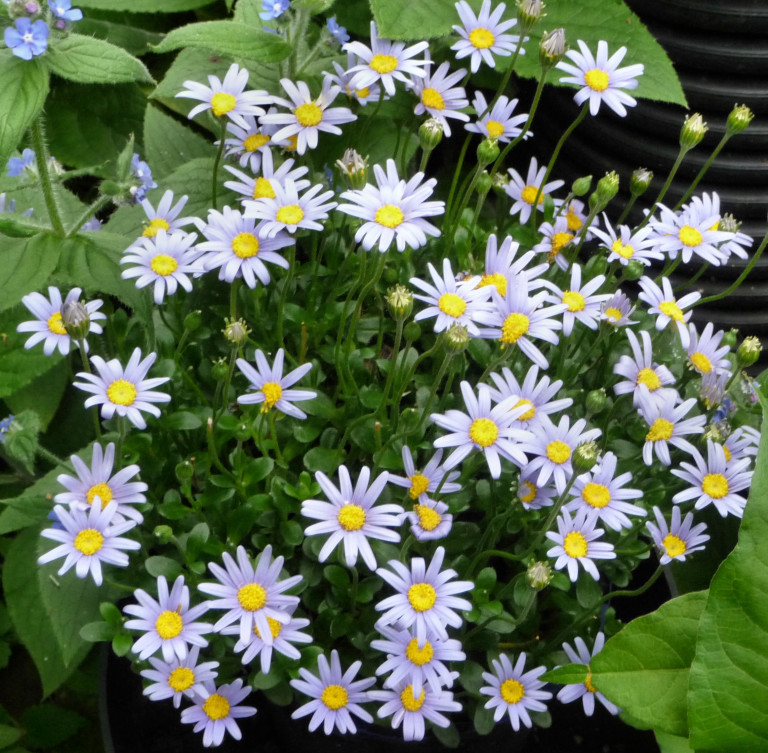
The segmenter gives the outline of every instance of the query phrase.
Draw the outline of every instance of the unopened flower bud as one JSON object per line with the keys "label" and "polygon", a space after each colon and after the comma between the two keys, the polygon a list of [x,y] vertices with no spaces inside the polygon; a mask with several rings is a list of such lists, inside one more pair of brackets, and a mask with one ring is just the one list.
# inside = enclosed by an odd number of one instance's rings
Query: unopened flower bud
{"label": "unopened flower bud", "polygon": [[539,0],[518,0],[517,5],[517,14],[518,28],[523,36],[542,18],[545,5]]}
{"label": "unopened flower bud", "polygon": [[175,470],[175,474],[178,481],[182,484],[189,481],[194,474],[194,465],[188,460],[184,460],[176,465]]}
{"label": "unopened flower bud", "polygon": [[40,6],[36,0],[28,0],[25,4],[25,9],[28,14],[33,15],[40,13]]}
{"label": "unopened flower bud", "polygon": [[548,563],[540,561],[536,561],[527,568],[526,575],[527,581],[531,588],[537,590],[541,590],[545,588],[550,584],[552,575],[552,568]]}
{"label": "unopened flower bud", "polygon": [[691,149],[699,144],[702,140],[708,129],[700,113],[696,113],[687,117],[680,132],[680,145],[682,149],[687,150]]}
{"label": "unopened flower bud", "polygon": [[454,324],[445,332],[445,340],[446,346],[449,350],[458,352],[465,350],[469,343],[471,338],[466,327],[458,324]]}
{"label": "unopened flower bud", "polygon": [[625,279],[632,281],[638,280],[646,273],[646,269],[644,265],[636,259],[631,259],[624,268],[624,275]]}
{"label": "unopened flower bud", "polygon": [[186,315],[183,323],[186,330],[192,332],[200,328],[202,324],[202,314],[200,310],[195,310]]}
{"label": "unopened flower bud", "polygon": [[644,194],[650,186],[653,176],[653,172],[645,168],[638,168],[633,173],[630,180],[630,192],[633,197],[638,197]]}
{"label": "unopened flower bud", "polygon": [[592,182],[592,174],[575,179],[572,185],[571,192],[574,197],[580,197],[586,195],[590,190]]}
{"label": "unopened flower bud", "polygon": [[336,161],[336,165],[342,177],[349,187],[356,190],[360,190],[366,185],[367,159],[362,157],[355,149],[349,148],[344,151],[342,159]]}
{"label": "unopened flower bud", "polygon": [[78,301],[66,302],[62,307],[61,312],[62,323],[68,335],[73,339],[78,341],[84,339],[88,334],[90,327],[90,319],[89,314],[85,306]]}
{"label": "unopened flower bud", "polygon": [[734,328],[724,333],[722,340],[722,345],[726,345],[731,349],[735,347],[738,341],[738,330]]}
{"label": "unopened flower bud", "polygon": [[605,408],[607,401],[607,395],[605,389],[601,388],[592,390],[587,394],[586,401],[586,407],[589,412],[593,414],[598,414]]}
{"label": "unopened flower bud", "polygon": [[603,176],[598,182],[596,189],[589,197],[589,206],[591,212],[602,211],[615,196],[618,191],[619,183],[619,177],[615,170]]}
{"label": "unopened flower bud", "polygon": [[220,357],[213,365],[211,371],[213,378],[218,382],[224,382],[226,379],[229,372],[229,366],[226,360]]}
{"label": "unopened flower bud", "polygon": [[153,536],[162,543],[169,543],[174,537],[173,529],[167,524],[156,525],[153,531]]}
{"label": "unopened flower bud", "polygon": [[745,105],[736,105],[727,118],[726,131],[727,135],[734,135],[742,132],[748,127],[754,116],[750,108]]}
{"label": "unopened flower bud", "polygon": [[702,440],[706,442],[706,441],[710,440],[722,444],[724,438],[723,433],[717,425],[713,423],[709,425],[702,435]]}
{"label": "unopened flower bud", "polygon": [[589,441],[578,446],[573,453],[573,466],[575,471],[579,473],[584,473],[592,469],[597,462],[599,455],[599,447],[595,441]]}
{"label": "unopened flower bud", "polygon": [[422,123],[419,129],[419,141],[422,149],[427,152],[431,152],[442,140],[444,131],[444,126],[437,118],[430,118]]}
{"label": "unopened flower bud", "polygon": [[497,139],[487,138],[480,143],[477,149],[477,158],[479,163],[483,166],[493,163],[498,157],[500,153]]}
{"label": "unopened flower bud", "polygon": [[489,192],[492,185],[492,180],[489,173],[484,169],[479,175],[476,182],[476,190],[479,195],[484,196]]}
{"label": "unopened flower bud", "polygon": [[499,195],[505,195],[505,189],[509,182],[509,177],[505,174],[498,172],[492,177],[492,188],[495,193]]}
{"label": "unopened flower bud", "polygon": [[544,35],[540,43],[539,54],[540,63],[543,69],[547,70],[557,64],[563,57],[567,49],[565,39],[565,28],[558,28]]}
{"label": "unopened flower bud", "polygon": [[408,342],[414,342],[418,340],[421,336],[422,330],[420,325],[416,322],[409,322],[405,327],[403,332],[405,337]]}
{"label": "unopened flower bud", "polygon": [[732,214],[725,214],[720,221],[718,229],[724,232],[738,233],[742,223],[736,220]]}
{"label": "unopened flower bud", "polygon": [[397,320],[403,320],[410,316],[413,306],[413,293],[403,285],[399,284],[388,290],[385,300],[392,316]]}
{"label": "unopened flower bud", "polygon": [[235,345],[240,346],[246,343],[249,335],[251,331],[248,327],[243,319],[233,320],[225,318],[225,327],[222,331],[228,341]]}
{"label": "unopened flower bud", "polygon": [[751,336],[744,339],[737,349],[737,355],[742,365],[746,367],[753,365],[759,359],[762,348],[759,338]]}

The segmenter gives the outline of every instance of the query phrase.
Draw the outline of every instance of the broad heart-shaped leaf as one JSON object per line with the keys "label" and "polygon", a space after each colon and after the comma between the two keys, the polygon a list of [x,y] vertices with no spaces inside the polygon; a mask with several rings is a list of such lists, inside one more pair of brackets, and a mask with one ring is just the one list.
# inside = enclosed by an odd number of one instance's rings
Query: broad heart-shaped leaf
{"label": "broad heart-shaped leaf", "polygon": [[27,239],[16,238],[12,239],[4,238],[0,250],[0,267],[3,271],[0,275],[0,312],[18,304],[24,295],[42,289],[58,263],[60,251],[58,246],[41,243],[39,239],[47,237],[46,233]]}
{"label": "broad heart-shaped leaf", "polygon": [[452,26],[460,23],[454,0],[421,0],[417,2],[410,0],[370,0],[370,6],[377,24],[379,34],[383,37],[407,40],[422,40],[451,34]]}
{"label": "broad heart-shaped leaf", "polygon": [[152,77],[143,63],[123,49],[103,40],[72,33],[57,43],[50,46],[45,58],[50,70],[63,78],[82,83],[115,84],[135,81],[144,82],[153,82]]}
{"label": "broad heart-shaped leaf", "polygon": [[694,655],[699,618],[706,602],[706,592],[694,592],[679,597],[664,604],[655,612],[633,620],[607,642],[604,648],[591,662],[592,684],[609,699],[628,713],[635,724],[664,731],[677,736],[687,736],[686,699],[690,666]]}
{"label": "broad heart-shaped leaf", "polygon": [[158,43],[162,38],[162,34],[118,22],[84,17],[77,25],[78,31],[84,35],[91,36],[108,41],[124,49],[132,55],[140,56],[150,51],[150,45]]}
{"label": "broad heart-shaped leaf", "polygon": [[144,126],[144,138],[146,158],[152,168],[154,177],[159,180],[194,159],[210,157],[215,153],[215,147],[188,127],[163,111],[161,107],[149,105],[146,111]]}
{"label": "broad heart-shaped leaf", "polygon": [[206,49],[224,55],[267,63],[280,61],[288,56],[291,48],[283,39],[278,36],[244,24],[230,21],[209,21],[182,26],[171,31],[160,44],[153,49],[157,52],[166,52],[182,48],[196,47]]}
{"label": "broad heart-shaped leaf", "polygon": [[193,10],[211,4],[215,0],[160,0],[113,0],[78,0],[77,7],[113,11],[125,11],[137,13],[174,13],[182,11]]}
{"label": "broad heart-shaped leaf", "polygon": [[0,50],[0,115],[0,165],[5,165],[8,158],[20,142],[26,130],[43,107],[48,91],[48,71],[38,58],[26,61],[12,55],[11,50]]}
{"label": "broad heart-shaped leaf", "polygon": [[697,751],[762,753],[768,749],[768,612],[766,597],[768,591],[768,472],[768,397],[762,389],[758,394],[763,410],[762,436],[748,501],[744,513],[737,546],[720,567],[712,580],[707,604],[701,619],[695,658],[691,670],[688,704],[691,747]]}
{"label": "broad heart-shaped leaf", "polygon": [[37,565],[37,556],[55,546],[55,542],[44,542],[50,546],[41,546],[40,528],[32,527],[18,534],[8,550],[3,569],[3,586],[9,613],[17,635],[29,652],[39,672],[45,697],[49,695],[61,685],[85,657],[91,646],[78,635],[81,626],[99,618],[98,606],[101,594],[91,579],[78,579],[73,570],[61,577],[56,576],[56,563],[43,566]]}
{"label": "broad heart-shaped leaf", "polygon": [[542,679],[547,682],[566,685],[571,684],[580,684],[585,682],[589,674],[589,666],[581,664],[571,664],[558,667],[542,675]]}

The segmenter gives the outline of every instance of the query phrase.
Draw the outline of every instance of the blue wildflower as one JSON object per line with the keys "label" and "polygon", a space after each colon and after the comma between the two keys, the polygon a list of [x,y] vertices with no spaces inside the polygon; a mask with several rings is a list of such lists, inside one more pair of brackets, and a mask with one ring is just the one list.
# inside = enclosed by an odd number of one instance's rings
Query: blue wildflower
{"label": "blue wildflower", "polygon": [[259,14],[261,19],[265,21],[271,20],[279,18],[282,14],[290,8],[290,0],[262,0],[262,12]]}
{"label": "blue wildflower", "polygon": [[351,39],[345,27],[340,26],[336,20],[335,16],[329,18],[327,21],[327,28],[331,35],[338,43],[341,47]]}
{"label": "blue wildflower", "polygon": [[0,421],[0,444],[3,444],[5,436],[10,429],[16,417],[12,414],[10,414],[5,418]]}
{"label": "blue wildflower", "polygon": [[12,50],[12,54],[25,60],[29,60],[44,53],[47,47],[49,32],[48,27],[44,21],[38,20],[31,22],[29,18],[22,17],[15,20],[15,26],[6,28],[4,32],[4,39],[6,46]]}
{"label": "blue wildflower", "polygon": [[32,149],[28,148],[23,150],[21,157],[12,157],[8,160],[7,167],[7,171],[8,177],[18,177],[26,170],[34,171],[36,164],[36,158],[35,153]]}
{"label": "blue wildflower", "polygon": [[135,199],[137,203],[143,200],[149,190],[157,187],[157,183],[153,181],[151,170],[146,162],[141,160],[138,154],[133,154],[131,165],[134,177],[141,183],[135,189],[133,193]]}
{"label": "blue wildflower", "polygon": [[48,0],[49,7],[56,18],[66,21],[73,22],[81,20],[83,17],[82,11],[78,9],[72,9],[71,4],[71,0]]}

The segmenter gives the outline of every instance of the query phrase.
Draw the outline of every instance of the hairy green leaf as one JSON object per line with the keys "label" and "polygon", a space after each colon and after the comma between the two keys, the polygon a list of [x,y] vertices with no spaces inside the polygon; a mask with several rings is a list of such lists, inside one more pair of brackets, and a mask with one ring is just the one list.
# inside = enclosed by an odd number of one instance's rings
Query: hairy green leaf
{"label": "hairy green leaf", "polygon": [[143,63],[123,49],[103,40],[72,33],[62,40],[49,48],[45,59],[51,72],[69,80],[82,83],[114,84],[137,81],[144,82],[153,82],[152,77]]}
{"label": "hairy green leaf", "polygon": [[155,0],[78,0],[78,7],[114,11],[126,11],[136,13],[175,13],[183,11],[192,10],[211,4],[215,0],[163,0],[159,2]]}
{"label": "hairy green leaf", "polygon": [[[49,236],[43,234],[27,239],[4,239],[0,253],[0,262],[3,272],[0,276],[0,312],[17,305],[25,295],[42,289],[57,265],[60,251],[58,246],[50,246],[42,240]],[[30,313],[28,319],[35,319]],[[0,396],[4,387],[0,386]]]}
{"label": "hairy green leaf", "polygon": [[146,110],[144,125],[144,137],[146,158],[152,168],[154,177],[159,180],[194,159],[212,157],[215,147],[188,127],[166,113],[159,106],[149,106]]}

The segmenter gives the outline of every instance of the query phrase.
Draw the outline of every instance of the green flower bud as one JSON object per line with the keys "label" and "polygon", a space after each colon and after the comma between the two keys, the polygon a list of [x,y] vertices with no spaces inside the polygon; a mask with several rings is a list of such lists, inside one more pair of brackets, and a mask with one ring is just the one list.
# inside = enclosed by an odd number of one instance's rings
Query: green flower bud
{"label": "green flower bud", "polygon": [[596,189],[589,197],[589,206],[591,212],[597,212],[602,211],[615,196],[618,191],[619,185],[619,177],[615,170],[603,176],[598,182]]}
{"label": "green flower bud", "polygon": [[722,340],[722,344],[728,346],[731,350],[735,347],[738,341],[738,330],[734,328],[724,333]]}
{"label": "green flower bud", "polygon": [[120,197],[124,192],[120,185],[110,180],[103,180],[100,184],[99,189],[100,193],[106,196],[113,197]]}
{"label": "green flower bud", "polygon": [[592,175],[588,175],[579,178],[574,181],[572,185],[571,192],[575,197],[580,197],[586,195],[590,190],[592,182]]}
{"label": "green flower bud", "polygon": [[213,365],[211,371],[213,378],[218,382],[224,382],[226,379],[229,372],[229,367],[228,362],[224,359],[220,357]]}
{"label": "green flower bud", "polygon": [[389,289],[385,298],[387,305],[392,316],[397,320],[403,320],[409,317],[412,311],[413,305],[413,294],[409,289],[399,284],[394,287]]}
{"label": "green flower bud", "polygon": [[582,444],[577,447],[573,453],[573,458],[572,462],[575,471],[579,473],[584,473],[592,469],[597,462],[599,455],[599,448],[596,442],[591,441]]}
{"label": "green flower bud", "polygon": [[552,568],[548,563],[540,561],[536,561],[527,568],[526,575],[526,579],[530,587],[538,591],[547,587],[551,581],[552,573]]}
{"label": "green flower bud", "polygon": [[444,126],[437,118],[430,118],[422,123],[419,129],[419,141],[422,149],[427,152],[431,152],[442,140],[444,131]]}
{"label": "green flower bud", "polygon": [[517,14],[518,28],[523,36],[541,19],[544,14],[543,12],[545,7],[541,0],[518,0],[517,5]]}
{"label": "green flower bud", "polygon": [[645,273],[645,268],[643,264],[635,259],[631,259],[624,268],[624,276],[627,280],[634,281],[639,280]]}
{"label": "green flower bud", "polygon": [[416,322],[410,322],[405,326],[404,331],[404,336],[408,342],[414,342],[418,340],[421,336],[422,329],[420,325]]}
{"label": "green flower bud", "polygon": [[607,401],[607,395],[605,389],[600,388],[591,391],[587,394],[586,401],[586,407],[589,412],[593,414],[598,414],[605,408]]}
{"label": "green flower bud", "polygon": [[345,183],[351,188],[356,190],[360,190],[367,184],[367,158],[363,158],[356,150],[349,148],[344,151],[342,159],[336,161],[336,165]]}
{"label": "green flower bud", "polygon": [[89,314],[85,306],[78,301],[71,301],[66,303],[62,306],[61,313],[62,323],[68,335],[75,340],[83,340],[88,335],[90,326],[90,319]]}
{"label": "green flower bud", "polygon": [[607,271],[608,264],[604,255],[596,255],[589,258],[586,265],[585,270],[587,277],[591,278],[598,275],[603,274]]}
{"label": "green flower bud", "polygon": [[704,432],[701,439],[705,442],[708,440],[722,444],[724,438],[723,433],[719,427],[715,423],[711,423]]}
{"label": "green flower bud", "polygon": [[493,163],[498,157],[500,153],[497,139],[487,138],[480,143],[477,149],[477,158],[479,163],[484,166]]}
{"label": "green flower bud", "polygon": [[544,70],[548,70],[559,62],[563,57],[567,49],[565,33],[565,29],[559,28],[544,35],[540,43],[539,52],[539,58],[540,64]]}
{"label": "green flower bud", "polygon": [[174,537],[173,529],[167,524],[156,525],[153,531],[153,536],[162,543],[168,543],[172,541]]}
{"label": "green flower bud", "polygon": [[391,284],[396,283],[398,279],[399,275],[398,270],[392,266],[385,268],[383,275],[384,283]]}
{"label": "green flower bud", "polygon": [[194,466],[188,459],[177,464],[175,468],[175,474],[178,481],[182,484],[184,484],[190,480],[194,474]]}
{"label": "green flower bud", "polygon": [[202,314],[200,310],[189,312],[184,319],[184,328],[189,331],[192,332],[200,328],[202,324]]}
{"label": "green flower bud", "polygon": [[464,351],[467,347],[471,338],[466,327],[458,324],[453,324],[445,333],[445,343],[447,348],[452,351],[457,352]]}
{"label": "green flower bud", "polygon": [[742,132],[748,127],[754,116],[750,108],[745,105],[736,105],[727,118],[726,131],[727,135],[734,135]]}
{"label": "green flower bud", "polygon": [[251,432],[249,427],[247,423],[241,422],[237,427],[235,431],[235,437],[237,440],[242,442],[251,439]]}
{"label": "green flower bud", "polygon": [[634,171],[630,180],[630,192],[633,197],[638,197],[644,194],[649,187],[653,178],[653,172],[645,168],[639,168]]}
{"label": "green flower bud", "polygon": [[725,232],[738,233],[742,223],[736,220],[732,214],[725,214],[720,221],[718,229]]}
{"label": "green flower bud", "polygon": [[494,192],[498,195],[505,195],[505,188],[509,183],[509,179],[508,175],[497,172],[492,179],[492,188]]}
{"label": "green flower bud", "polygon": [[696,113],[687,117],[680,132],[680,147],[685,150],[691,149],[698,145],[704,137],[708,129],[700,113]]}
{"label": "green flower bud", "polygon": [[759,359],[762,348],[759,338],[751,336],[744,339],[737,349],[737,356],[743,366],[747,367],[752,365]]}
{"label": "green flower bud", "polygon": [[225,318],[225,327],[222,331],[228,341],[234,345],[239,346],[245,344],[251,331],[243,319],[233,320]]}
{"label": "green flower bud", "polygon": [[492,180],[489,173],[485,170],[480,173],[477,179],[476,186],[476,192],[482,196],[485,196],[490,190],[492,184]]}

